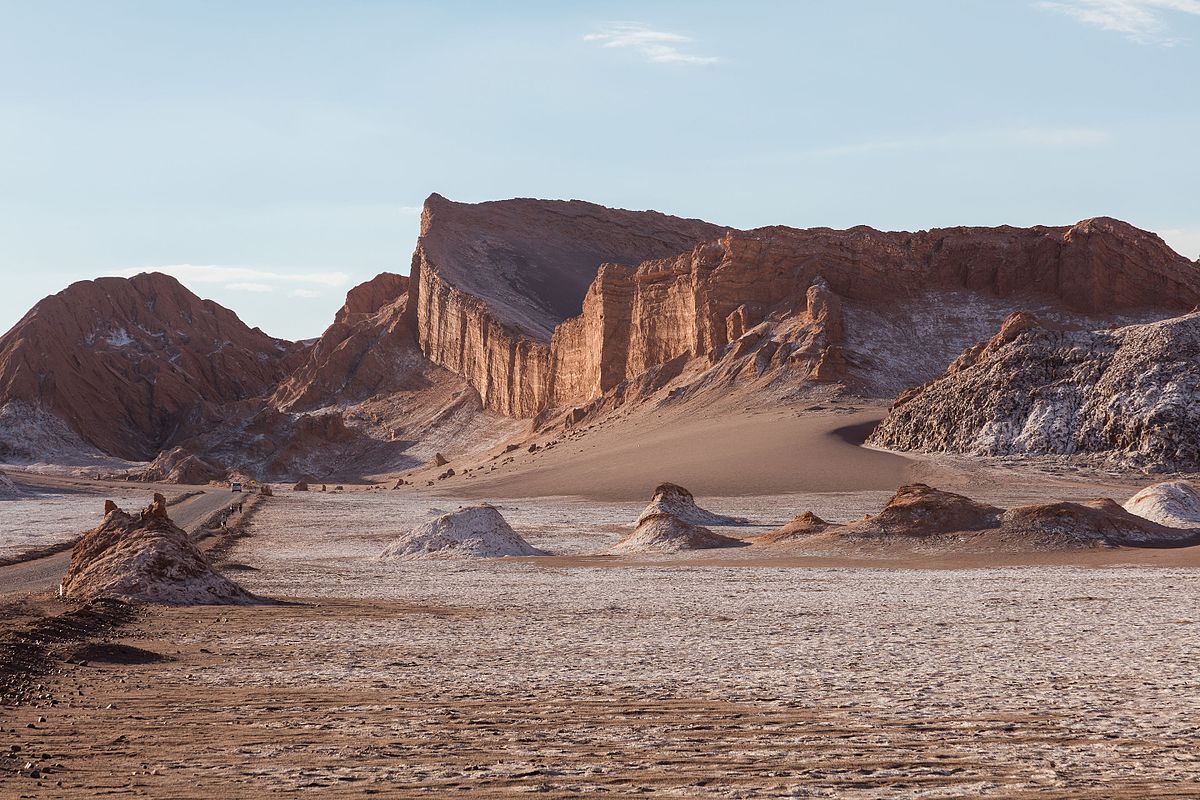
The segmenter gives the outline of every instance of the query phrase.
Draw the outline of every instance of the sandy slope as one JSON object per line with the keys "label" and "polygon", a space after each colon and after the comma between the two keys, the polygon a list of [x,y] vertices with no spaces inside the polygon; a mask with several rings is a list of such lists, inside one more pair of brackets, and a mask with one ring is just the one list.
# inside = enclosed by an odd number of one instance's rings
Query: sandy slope
{"label": "sandy slope", "polygon": [[[754,495],[799,492],[885,490],[903,483],[913,462],[903,456],[861,448],[852,442],[860,441],[883,413],[881,409],[850,406],[856,410],[839,413],[806,412],[786,408],[750,411],[728,416],[715,413],[696,414],[694,410],[647,410],[617,416],[583,432],[558,436],[555,445],[531,454],[523,450],[513,454],[513,462],[490,472],[486,463],[482,472],[442,483],[448,489],[467,496],[522,497],[545,495],[575,495],[603,500],[647,500],[657,484],[670,480],[700,495]],[[554,440],[547,436],[540,439],[543,444]]]}

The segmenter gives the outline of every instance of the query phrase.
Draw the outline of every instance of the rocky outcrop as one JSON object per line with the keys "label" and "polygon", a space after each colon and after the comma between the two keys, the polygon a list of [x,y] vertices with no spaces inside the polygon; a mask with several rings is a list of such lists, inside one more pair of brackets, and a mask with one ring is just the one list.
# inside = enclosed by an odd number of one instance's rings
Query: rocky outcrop
{"label": "rocky outcrop", "polygon": [[810,536],[824,532],[834,526],[817,516],[809,510],[795,517],[786,524],[755,539],[755,544],[780,544],[803,539]]}
{"label": "rocky outcrop", "polygon": [[845,526],[847,532],[868,536],[929,536],[954,532],[982,530],[997,527],[1002,509],[974,501],[964,496],[936,489],[920,483],[900,487],[880,513]]}
{"label": "rocky outcrop", "polygon": [[1098,454],[1115,463],[1160,471],[1200,471],[1200,329],[1200,312],[1157,322],[1092,332],[1054,330],[1038,325],[1030,315],[1014,315],[997,336],[985,345],[968,350],[941,378],[900,397],[868,442],[890,449],[983,455]]}
{"label": "rocky outcrop", "polygon": [[181,605],[254,603],[260,600],[217,572],[184,532],[168,518],[164,496],[156,494],[152,503],[141,513],[130,515],[108,502],[105,519],[98,527],[86,533],[74,549],[70,565],[61,585],[60,595],[71,600],[114,599],[121,601]]}
{"label": "rocky outcrop", "polygon": [[[940,348],[915,323],[929,305],[929,291],[960,292],[941,301],[970,307],[971,297],[990,297],[998,307],[1038,299],[1069,318],[1132,311],[1163,315],[1200,302],[1200,270],[1153,235],[1106,217],[1057,228],[960,228],[889,234],[861,226],[850,230],[770,228],[723,232],[697,222],[575,205],[518,200],[472,206],[452,203],[434,195],[427,203],[413,271],[417,277],[416,328],[423,353],[470,381],[488,407],[512,416],[532,416],[551,408],[586,404],[617,386],[678,359],[734,360],[723,368],[729,377],[785,372],[798,380],[857,381],[867,388],[890,384],[871,375],[889,368],[868,340],[883,336],[870,314],[881,310],[912,352],[898,371],[923,377],[943,368]],[[969,342],[971,329],[958,325],[959,348]],[[853,325],[843,307],[847,302],[872,313],[855,312]]]}
{"label": "rocky outcrop", "polygon": [[225,479],[227,471],[201,458],[181,447],[176,447],[159,454],[144,471],[140,472],[137,476],[140,481],[196,485],[203,485],[215,481],[221,481]]}
{"label": "rocky outcrop", "polygon": [[0,430],[0,455],[13,459],[37,459],[41,452],[23,452],[22,440],[38,442],[43,434],[61,438],[60,433],[24,430],[45,423],[38,413],[63,423],[82,440],[108,454],[132,460],[151,460],[168,441],[183,418],[202,402],[225,403],[264,395],[297,364],[301,348],[244,325],[234,313],[211,301],[200,299],[169,275],[146,273],[130,278],[105,278],[77,283],[41,301],[0,340],[0,407],[12,404],[22,409],[23,428]]}
{"label": "rocky outcrop", "polygon": [[1181,479],[1153,484],[1140,491],[1122,505],[1125,510],[1138,516],[1168,527],[1189,529],[1200,528],[1200,493],[1195,484]]}
{"label": "rocky outcrop", "polygon": [[633,531],[608,550],[614,554],[669,553],[694,550],[746,546],[746,541],[717,534],[707,528],[689,522],[667,513],[652,513],[641,517]]}
{"label": "rocky outcrop", "polygon": [[332,324],[311,348],[304,363],[274,390],[271,402],[284,411],[308,411],[336,403],[356,402],[383,393],[418,388],[423,384],[416,374],[423,366],[408,316],[408,277],[385,272],[351,290]]}
{"label": "rocky outcrop", "polygon": [[582,312],[584,299],[602,264],[636,265],[646,260],[671,256],[720,235],[723,228],[696,220],[687,220],[656,213],[617,210],[579,201],[510,200],[475,204],[454,203],[435,194],[426,201],[412,272],[417,282],[414,315],[421,350],[430,360],[466,378],[479,393],[485,406],[510,416],[531,417],[552,402],[550,340],[557,324]]}
{"label": "rocky outcrop", "polygon": [[790,524],[757,539],[755,545],[811,545],[819,548],[842,543],[870,549],[889,544],[910,545],[925,549],[937,547],[1017,551],[1126,546],[1141,547],[1178,547],[1200,544],[1200,531],[1176,529],[1132,514],[1110,499],[1104,498],[1083,502],[1061,502],[1024,506],[1006,510],[922,484],[902,485],[880,513],[843,525],[828,525],[811,514],[798,517]]}
{"label": "rocky outcrop", "polygon": [[26,494],[4,473],[0,471],[0,501],[18,499]]}
{"label": "rocky outcrop", "polygon": [[656,487],[651,501],[638,517],[638,524],[652,516],[665,514],[694,525],[705,525],[720,526],[749,524],[747,519],[716,514],[696,506],[693,495],[686,489],[673,483],[663,483]]}
{"label": "rocky outcrop", "polygon": [[432,557],[447,558],[490,558],[510,556],[533,556],[546,555],[543,551],[533,547],[511,528],[497,509],[490,505],[485,504],[460,509],[419,526],[389,545],[381,556],[384,560]]}

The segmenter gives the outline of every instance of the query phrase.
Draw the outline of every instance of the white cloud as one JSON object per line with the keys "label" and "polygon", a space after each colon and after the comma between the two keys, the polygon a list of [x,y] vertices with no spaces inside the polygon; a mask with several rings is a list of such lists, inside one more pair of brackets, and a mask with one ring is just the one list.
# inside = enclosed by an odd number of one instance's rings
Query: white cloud
{"label": "white cloud", "polygon": [[1035,6],[1072,17],[1086,24],[1123,35],[1133,41],[1143,44],[1156,44],[1164,46],[1173,46],[1182,40],[1171,33],[1168,14],[1179,13],[1200,16],[1200,0],[1039,0]]}
{"label": "white cloud", "polygon": [[660,63],[695,65],[705,65],[720,62],[717,56],[705,56],[687,52],[679,47],[693,41],[690,37],[672,32],[652,30],[641,23],[609,23],[598,30],[583,37],[584,41],[596,42],[605,48],[621,48],[634,50],[650,61]]}
{"label": "white cloud", "polygon": [[317,298],[322,296],[321,292],[309,289],[298,288],[293,290],[290,294],[294,297],[301,298]]}
{"label": "white cloud", "polygon": [[280,284],[302,284],[335,287],[345,286],[351,279],[347,273],[339,271],[315,271],[268,269],[236,266],[176,264],[124,269],[117,272],[120,276],[129,277],[138,273],[155,271],[169,274],[186,283],[201,284],[220,284],[227,287],[244,288],[249,285],[260,287],[249,291],[268,291]]}
{"label": "white cloud", "polygon": [[423,206],[403,206],[398,209],[401,215],[409,216],[420,215],[423,210]]}
{"label": "white cloud", "polygon": [[262,283],[250,282],[236,282],[227,284],[223,287],[229,290],[254,292],[259,293],[265,293],[272,292],[275,288],[271,285]]}
{"label": "white cloud", "polygon": [[1169,228],[1158,230],[1159,235],[1177,252],[1192,260],[1200,260],[1200,228],[1190,229]]}

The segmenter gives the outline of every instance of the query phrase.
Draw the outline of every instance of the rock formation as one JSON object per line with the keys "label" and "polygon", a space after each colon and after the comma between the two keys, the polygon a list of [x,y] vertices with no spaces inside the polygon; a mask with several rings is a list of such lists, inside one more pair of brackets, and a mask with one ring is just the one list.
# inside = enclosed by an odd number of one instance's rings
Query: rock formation
{"label": "rock formation", "polygon": [[25,493],[18,487],[14,483],[6,474],[0,471],[0,500],[8,500],[17,499],[23,497]]}
{"label": "rock formation", "polygon": [[1165,526],[1175,528],[1200,528],[1200,490],[1190,481],[1174,480],[1154,484],[1143,489],[1130,498],[1123,506],[1126,511]]}
{"label": "rock formation", "polygon": [[296,483],[293,487],[293,491],[298,492],[309,492],[309,485],[306,481],[301,481]]}
{"label": "rock formation", "polygon": [[213,604],[241,604],[259,602],[257,598],[217,572],[184,532],[168,518],[164,496],[156,494],[150,506],[136,515],[127,514],[108,501],[104,522],[84,535],[74,549],[70,565],[61,585],[61,596],[74,600],[105,598],[136,602],[182,605]]}
{"label": "rock formation", "polygon": [[509,556],[531,556],[546,555],[543,551],[533,547],[511,528],[497,509],[490,505],[484,504],[460,509],[418,526],[389,545],[382,554],[383,559],[396,559],[430,557],[455,558],[489,558]]}
{"label": "rock formation", "polygon": [[652,516],[665,514],[694,525],[702,525],[723,526],[748,524],[748,520],[742,518],[715,514],[697,506],[693,496],[687,489],[672,483],[663,483],[656,487],[651,502],[639,515],[638,524]]}
{"label": "rock formation", "polygon": [[223,481],[227,475],[225,470],[200,458],[181,447],[176,447],[159,454],[146,469],[137,475],[139,480],[149,482],[159,482],[192,485],[204,485],[214,481]]}
{"label": "rock formation", "polygon": [[1130,513],[1110,499],[1096,499],[1084,503],[1066,502],[1031,505],[1005,510],[922,484],[902,485],[880,513],[843,525],[829,525],[810,514],[797,517],[791,524],[756,539],[758,545],[865,543],[871,546],[886,542],[927,545],[933,542],[949,546],[974,546],[989,550],[1046,550],[1101,546],[1176,547],[1200,543],[1200,531],[1174,529]]}
{"label": "rock formation", "polygon": [[[1069,320],[1133,310],[1162,316],[1200,302],[1200,270],[1153,235],[1107,217],[1087,220],[1068,228],[960,228],[887,234],[863,226],[844,231],[774,227],[742,232],[718,229],[694,221],[608,210],[593,206],[516,200],[468,206],[434,196],[427,201],[414,264],[417,336],[425,356],[460,375],[479,391],[484,405],[511,416],[532,416],[551,408],[585,404],[651,370],[679,359],[708,358],[729,376],[784,372],[795,380],[851,380],[869,391],[890,391],[899,381],[932,376],[944,366],[942,339],[964,347],[976,329],[963,318],[994,317],[1003,309],[1034,302]],[[930,305],[965,307],[954,320],[933,319]],[[892,358],[891,347],[908,348],[900,359]]]}
{"label": "rock formation", "polygon": [[[41,411],[60,419],[84,440],[107,454],[134,460],[149,460],[158,454],[184,416],[202,402],[225,403],[263,395],[296,365],[299,347],[245,326],[234,313],[211,301],[200,299],[170,276],[148,272],[131,278],[105,278],[77,283],[41,301],[0,340],[0,406],[15,404],[26,417]],[[34,458],[40,454],[15,452],[12,443],[29,432],[0,431],[0,454],[10,458]]]}
{"label": "rock formation", "polygon": [[1100,454],[1111,462],[1160,471],[1200,471],[1200,329],[1200,312],[1151,323],[1091,332],[1058,330],[1041,326],[1031,315],[1015,314],[989,343],[968,349],[941,378],[899,397],[890,413],[868,440],[872,444],[890,449],[987,455],[1049,454]]}
{"label": "rock formation", "polygon": [[[742,231],[652,212],[614,210],[576,201],[513,200],[462,205],[433,194],[426,202],[410,277],[385,273],[351,290],[333,323],[315,343],[287,343],[246,327],[228,310],[198,298],[166,275],[80,282],[38,304],[0,343],[0,460],[65,459],[72,453],[146,460],[178,447],[202,463],[186,463],[180,473],[191,480],[213,469],[238,469],[272,480],[314,473],[349,479],[422,467],[440,452],[483,450],[519,435],[528,424],[572,426],[646,398],[666,402],[737,391],[777,404],[818,383],[888,398],[938,375],[961,349],[985,337],[1014,309],[1031,308],[1050,324],[1076,329],[1161,319],[1200,303],[1200,267],[1173,252],[1157,237],[1110,218],[1097,218],[1066,227],[940,229],[916,233],[771,227]],[[175,461],[151,466],[171,481]],[[993,354],[980,352],[964,357],[985,364]]]}
{"label": "rock formation", "polygon": [[635,529],[611,548],[609,552],[615,554],[660,553],[671,553],[691,550],[746,546],[748,543],[739,539],[717,534],[707,528],[691,523],[669,513],[655,512],[641,516]]}
{"label": "rock formation", "polygon": [[756,538],[755,544],[779,544],[801,539],[816,534],[824,532],[833,526],[810,511],[806,511],[795,517],[783,526]]}

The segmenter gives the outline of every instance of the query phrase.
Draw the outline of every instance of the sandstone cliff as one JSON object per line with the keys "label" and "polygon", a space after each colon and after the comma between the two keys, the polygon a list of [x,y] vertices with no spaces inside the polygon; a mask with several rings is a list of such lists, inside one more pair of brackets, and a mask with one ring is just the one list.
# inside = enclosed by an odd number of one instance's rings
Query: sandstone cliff
{"label": "sandstone cliff", "polygon": [[[301,348],[244,325],[234,313],[213,302],[199,298],[170,276],[148,272],[129,279],[108,278],[79,282],[40,302],[0,340],[0,405],[16,423],[0,431],[0,457],[19,460],[42,455],[29,451],[48,436],[61,440],[72,433],[107,454],[134,460],[152,459],[168,441],[184,416],[202,402],[225,403],[264,395],[297,364]],[[56,429],[61,422],[69,431]]]}
{"label": "sandstone cliff", "polygon": [[878,446],[895,449],[987,455],[1049,454],[1098,454],[1115,463],[1161,471],[1200,471],[1200,312],[1156,322],[1092,332],[1053,330],[1026,314],[1015,314],[989,343],[968,349],[941,378],[901,396],[869,441]]}
{"label": "sandstone cliff", "polygon": [[742,232],[642,212],[617,212],[593,206],[518,200],[472,205],[452,203],[434,195],[427,203],[414,263],[416,335],[424,355],[466,379],[480,393],[484,406],[514,417],[532,416],[548,409],[585,405],[620,386],[674,363],[674,376],[691,359],[707,358],[712,373],[704,379],[724,384],[782,374],[792,381],[844,381],[869,394],[889,394],[936,375],[956,352],[1017,307],[1032,307],[1075,327],[1125,314],[1134,319],[1156,319],[1200,302],[1200,269],[1150,234],[1113,219],[1097,218],[1066,227],[941,229],[914,233],[772,227]]}

